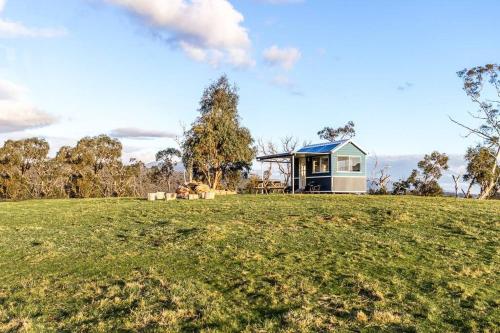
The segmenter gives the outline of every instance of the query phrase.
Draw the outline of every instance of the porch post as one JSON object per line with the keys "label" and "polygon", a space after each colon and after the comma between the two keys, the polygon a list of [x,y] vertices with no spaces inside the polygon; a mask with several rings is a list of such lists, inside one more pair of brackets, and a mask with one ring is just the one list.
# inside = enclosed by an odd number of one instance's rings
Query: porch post
{"label": "porch post", "polygon": [[264,174],[263,165],[264,161],[261,161],[261,183],[262,181],[261,186],[261,194],[264,194],[264,187],[263,189],[264,183]]}
{"label": "porch post", "polygon": [[294,173],[295,175],[294,169],[294,165],[295,159],[293,153],[291,156],[291,171],[292,193],[293,195],[295,192],[295,187],[294,189],[295,180]]}

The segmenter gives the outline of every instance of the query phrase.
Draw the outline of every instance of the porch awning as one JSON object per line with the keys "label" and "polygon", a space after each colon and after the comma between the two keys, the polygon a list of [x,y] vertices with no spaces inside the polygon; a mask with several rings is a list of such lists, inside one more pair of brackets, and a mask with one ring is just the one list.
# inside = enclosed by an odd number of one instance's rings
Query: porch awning
{"label": "porch awning", "polygon": [[286,153],[269,155],[265,156],[260,156],[256,157],[256,160],[260,162],[272,162],[291,163],[285,159],[291,159],[293,155],[294,156],[299,157],[303,157],[313,155],[329,155],[329,153],[321,152],[322,153],[316,152],[305,152],[297,151],[299,152]]}
{"label": "porch awning", "polygon": [[275,154],[264,156],[258,156],[256,159],[256,160],[261,162],[265,161],[270,162],[275,161],[273,162],[290,163],[290,162],[283,159],[290,159],[296,153],[282,153],[280,154]]}

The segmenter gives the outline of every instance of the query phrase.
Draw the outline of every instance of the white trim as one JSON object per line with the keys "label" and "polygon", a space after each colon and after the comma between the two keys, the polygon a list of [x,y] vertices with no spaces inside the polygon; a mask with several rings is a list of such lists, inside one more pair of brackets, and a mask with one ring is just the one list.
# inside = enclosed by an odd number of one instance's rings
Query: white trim
{"label": "white trim", "polygon": [[[336,155],[336,173],[362,173],[361,168],[361,163],[362,161],[361,156],[357,155]],[[350,168],[352,167],[351,162],[351,158],[359,158],[360,162],[360,171],[351,171],[353,170],[347,171],[340,171],[339,168],[338,163],[339,165],[339,158],[341,157],[347,157],[349,162],[348,165],[349,169]]]}
{"label": "white trim", "polygon": [[306,157],[299,157],[299,189],[305,188],[305,187],[307,184],[307,161]]}
{"label": "white trim", "polygon": [[355,175],[351,176],[347,175],[340,175],[338,176],[332,176],[332,178],[367,178],[367,176],[365,175]]}
{"label": "white trim", "polygon": [[350,143],[352,144],[361,151],[364,155],[368,155],[364,150],[359,147],[352,139],[350,139],[345,142],[341,144],[334,148],[331,152],[332,154],[343,147]]}
{"label": "white trim", "polygon": [[[328,175],[326,176],[307,176],[304,178],[309,179],[324,178],[329,178],[333,177]],[[295,177],[293,178],[297,180],[301,178],[298,177]]]}

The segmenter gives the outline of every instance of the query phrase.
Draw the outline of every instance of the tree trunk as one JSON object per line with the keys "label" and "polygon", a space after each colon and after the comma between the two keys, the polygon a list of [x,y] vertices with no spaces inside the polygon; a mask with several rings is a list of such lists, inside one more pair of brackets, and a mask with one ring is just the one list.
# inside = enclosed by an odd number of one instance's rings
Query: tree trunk
{"label": "tree trunk", "polygon": [[211,187],[213,189],[211,190],[216,190],[220,181],[222,174],[222,172],[220,171],[216,171],[214,175],[214,180]]}
{"label": "tree trunk", "polygon": [[492,175],[489,183],[485,189],[480,195],[478,199],[483,200],[489,198],[493,189],[496,185],[498,181],[498,177],[496,174],[497,169],[498,165],[498,161],[500,158],[500,145],[497,149],[497,152],[492,169]]}

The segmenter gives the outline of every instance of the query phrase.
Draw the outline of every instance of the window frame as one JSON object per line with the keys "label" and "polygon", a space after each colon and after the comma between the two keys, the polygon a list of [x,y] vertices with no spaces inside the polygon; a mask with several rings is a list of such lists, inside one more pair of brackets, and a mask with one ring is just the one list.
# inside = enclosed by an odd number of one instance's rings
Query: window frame
{"label": "window frame", "polygon": [[[311,160],[311,173],[314,174],[323,174],[330,173],[331,169],[330,155],[323,155],[325,156],[320,156],[312,157]],[[321,171],[323,163],[322,162],[323,160],[327,160],[326,164],[327,168],[327,170],[325,171]],[[318,172],[317,170],[316,172],[314,167],[316,158],[318,161]]]}
{"label": "window frame", "polygon": [[[362,160],[362,156],[356,155],[338,155],[336,159],[336,172],[339,173],[362,173],[362,166],[361,168]],[[339,170],[339,160],[342,156],[342,158],[347,158],[348,162],[348,171]],[[359,159],[360,169],[359,171],[353,171],[353,165],[352,161],[354,158]]]}

